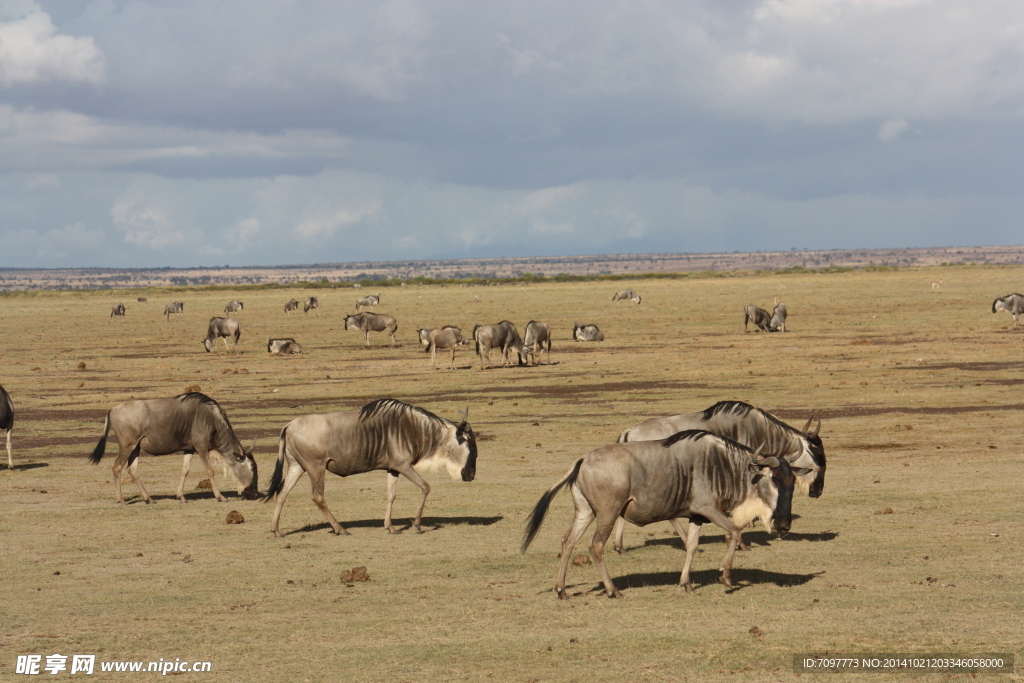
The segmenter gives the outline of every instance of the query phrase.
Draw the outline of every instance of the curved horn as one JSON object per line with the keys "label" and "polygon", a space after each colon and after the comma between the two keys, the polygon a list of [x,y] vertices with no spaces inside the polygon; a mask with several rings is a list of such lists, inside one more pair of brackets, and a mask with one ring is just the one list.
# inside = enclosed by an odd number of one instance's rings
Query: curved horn
{"label": "curved horn", "polygon": [[761,445],[757,447],[753,454],[753,458],[756,460],[760,459],[760,454],[763,449],[766,443],[762,443]]}
{"label": "curved horn", "polygon": [[807,421],[801,431],[805,433],[807,433],[814,419],[812,415]]}
{"label": "curved horn", "polygon": [[819,417],[818,420],[817,425],[814,431],[811,435],[816,437],[819,434],[821,426],[821,420]]}
{"label": "curved horn", "polygon": [[773,468],[777,468],[780,464],[779,459],[775,456],[765,456],[767,457],[757,459],[756,464],[760,466],[765,466]]}
{"label": "curved horn", "polygon": [[249,451],[252,452],[256,449],[255,448],[257,442],[257,438],[253,437],[250,447]]}
{"label": "curved horn", "polygon": [[464,429],[466,425],[468,416],[468,404],[464,411],[460,413],[461,417],[460,421],[457,425],[457,429],[460,430]]}

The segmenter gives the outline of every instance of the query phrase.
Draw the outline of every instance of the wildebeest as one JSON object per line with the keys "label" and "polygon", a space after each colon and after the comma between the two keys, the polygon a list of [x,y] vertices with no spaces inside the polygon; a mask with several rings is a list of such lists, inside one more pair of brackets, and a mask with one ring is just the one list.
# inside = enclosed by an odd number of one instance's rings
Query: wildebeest
{"label": "wildebeest", "polygon": [[369,295],[365,297],[357,298],[355,307],[357,312],[363,307],[371,308],[379,304],[379,293],[375,295]]}
{"label": "wildebeest", "polygon": [[173,302],[166,305],[164,313],[169,322],[170,314],[178,314],[183,311],[184,303],[182,302]]}
{"label": "wildebeest", "polygon": [[303,308],[305,313],[308,317],[308,313],[310,310],[314,310],[315,318],[319,316],[318,310],[319,306],[318,298],[311,296],[306,301]]}
{"label": "wildebeest", "polygon": [[480,360],[480,368],[484,369],[490,362],[490,350],[496,348],[502,351],[502,365],[507,365],[509,361],[509,352],[515,350],[519,355],[519,363],[522,364],[524,356],[528,354],[514,324],[506,320],[497,324],[485,325],[475,325],[471,336],[475,343],[475,351]]}
{"label": "wildebeest", "polygon": [[469,482],[475,478],[477,451],[475,434],[467,423],[468,409],[457,424],[418,407],[393,399],[380,399],[365,405],[359,410],[307,415],[294,419],[281,432],[277,465],[264,501],[277,497],[272,523],[273,534],[280,536],[279,521],[284,503],[290,491],[304,472],[310,475],[313,500],[337,534],[348,534],[330,511],[324,499],[324,478],[327,470],[342,477],[377,470],[387,470],[387,498],[384,525],[388,533],[399,533],[390,520],[399,475],[403,475],[422,489],[422,497],[412,526],[420,531],[423,510],[430,487],[419,473],[444,468],[453,479]]}
{"label": "wildebeest", "polygon": [[137,301],[140,302],[146,302],[149,300],[145,297],[137,297]]}
{"label": "wildebeest", "polygon": [[284,307],[284,311],[289,315],[298,309],[300,302],[293,298],[287,302]]}
{"label": "wildebeest", "polygon": [[[699,540],[700,525],[709,521],[724,529],[729,539],[719,581],[731,587],[731,566],[742,528],[756,517],[770,518],[778,532],[788,531],[791,524],[791,500],[797,468],[791,468],[784,458],[772,456],[764,457],[733,440],[701,430],[683,431],[664,440],[632,442],[601,447],[581,457],[565,475],[541,497],[530,516],[521,549],[524,553],[536,534],[554,495],[568,484],[575,506],[575,518],[563,538],[556,592],[560,599],[566,599],[565,577],[572,550],[589,525],[597,518],[597,527],[589,548],[609,597],[621,597],[606,568],[603,555],[605,543],[619,515],[640,526],[660,521],[670,521],[686,547],[686,558],[679,585],[691,593],[690,570]],[[685,532],[680,519],[689,518],[689,527]]]}
{"label": "wildebeest", "polygon": [[229,313],[241,311],[244,309],[244,304],[240,301],[236,300],[229,302],[225,305],[224,312]]}
{"label": "wildebeest", "polygon": [[1019,327],[1019,317],[1024,311],[1024,295],[1017,293],[1013,293],[994,300],[992,306],[992,312],[995,313],[1000,310],[1008,311],[1013,317],[1014,325],[1015,329]]}
{"label": "wildebeest", "polygon": [[455,352],[457,347],[463,345],[466,341],[458,328],[444,327],[446,328],[431,330],[428,335],[428,349],[432,357],[432,367],[436,368],[436,353],[437,349],[450,349],[451,353],[450,369],[455,369],[454,362]]}
{"label": "wildebeest", "polygon": [[550,328],[546,323],[531,320],[527,325],[525,331],[524,345],[528,348],[538,364],[540,361],[540,353],[546,349],[546,362],[550,365],[550,355],[551,343]]}
{"label": "wildebeest", "polygon": [[[827,462],[820,434],[821,419],[813,431],[809,431],[814,418],[809,419],[802,430],[798,430],[765,411],[740,401],[721,401],[702,411],[648,419],[623,431],[618,439],[619,443],[660,440],[684,430],[703,430],[729,438],[750,448],[761,448],[767,452],[785,459],[793,466],[807,469],[806,474],[797,477],[796,482],[799,489],[811,498],[820,497],[823,492]],[[623,524],[621,518],[616,526],[613,548],[619,552],[623,552]]]}
{"label": "wildebeest", "polygon": [[109,317],[114,317],[116,316],[121,317],[125,316],[126,311],[125,307],[123,303],[119,303],[113,306]]}
{"label": "wildebeest", "polygon": [[230,351],[227,338],[233,336],[234,346],[236,350],[241,333],[240,324],[233,319],[220,317],[214,317],[209,320],[208,332],[206,338],[202,340],[205,350],[208,352],[212,351],[213,345],[217,338],[223,338],[226,350]]}
{"label": "wildebeest", "polygon": [[604,341],[604,335],[597,326],[592,324],[582,325],[574,323],[573,336],[574,341]]}
{"label": "wildebeest", "polygon": [[300,354],[304,352],[301,345],[291,338],[281,338],[273,339],[268,340],[267,350],[271,353],[284,355],[293,354]]}
{"label": "wildebeest", "polygon": [[212,490],[218,501],[226,500],[217,488],[209,454],[215,451],[228,465],[244,488],[243,495],[250,499],[257,498],[257,468],[250,449],[246,451],[236,436],[225,413],[216,401],[202,393],[190,392],[171,398],[133,400],[114,407],[107,413],[103,435],[90,457],[91,464],[98,464],[104,455],[108,434],[112,430],[119,444],[119,453],[112,467],[117,502],[123,505],[121,471],[125,465],[147,504],[154,502],[143,485],[137,469],[139,454],[165,455],[184,450],[183,469],[176,496],[184,503],[184,484],[194,452],[198,454],[209,476]]}
{"label": "wildebeest", "polygon": [[625,289],[627,290],[622,290],[613,295],[612,300],[613,302],[621,300],[628,300],[632,301],[638,305],[641,303],[641,298],[633,289]]}
{"label": "wildebeest", "polygon": [[759,330],[767,332],[771,321],[771,317],[765,310],[760,308],[753,304],[749,304],[745,306],[744,325],[745,332],[748,332],[748,323],[752,321],[755,325],[755,331]]}
{"label": "wildebeest", "polygon": [[11,441],[11,434],[14,422],[14,408],[12,400],[7,391],[0,385],[0,429],[6,433],[6,447],[9,463],[8,468],[13,470],[13,461]]}
{"label": "wildebeest", "polygon": [[461,328],[453,325],[446,325],[439,328],[421,328],[417,330],[417,333],[421,344],[424,348],[425,353],[430,353],[430,344],[429,335],[436,329],[450,329],[459,331],[461,334]]}
{"label": "wildebeest", "polygon": [[777,302],[774,308],[773,315],[769,324],[769,331],[774,332],[779,331],[786,332],[786,319],[788,314],[786,305],[781,302]]}
{"label": "wildebeest", "polygon": [[395,335],[397,328],[397,320],[392,316],[384,314],[377,314],[370,312],[362,312],[345,317],[345,330],[354,329],[359,329],[364,332],[365,341],[365,345],[369,347],[369,331],[375,331],[377,332],[386,331],[390,334],[391,340],[391,346],[394,347],[396,342]]}

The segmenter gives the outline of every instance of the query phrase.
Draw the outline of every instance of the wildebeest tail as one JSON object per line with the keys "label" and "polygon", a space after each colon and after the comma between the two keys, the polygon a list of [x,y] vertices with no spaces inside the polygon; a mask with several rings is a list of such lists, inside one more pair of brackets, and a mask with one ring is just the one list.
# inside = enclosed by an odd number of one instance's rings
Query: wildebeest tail
{"label": "wildebeest tail", "polygon": [[105,425],[103,434],[99,442],[90,457],[91,464],[98,464],[104,455],[108,435],[110,426],[110,412],[108,411],[105,420]]}
{"label": "wildebeest tail", "polygon": [[263,502],[268,502],[276,496],[283,486],[283,475],[286,445],[286,436],[287,426],[281,432],[279,443],[279,456],[267,492],[263,498]]}
{"label": "wildebeest tail", "polygon": [[542,496],[536,505],[527,521],[527,525],[521,547],[521,553],[525,553],[540,527],[545,516],[551,501],[561,488],[567,485],[571,486],[576,481],[583,459],[581,457],[563,478],[547,491]]}

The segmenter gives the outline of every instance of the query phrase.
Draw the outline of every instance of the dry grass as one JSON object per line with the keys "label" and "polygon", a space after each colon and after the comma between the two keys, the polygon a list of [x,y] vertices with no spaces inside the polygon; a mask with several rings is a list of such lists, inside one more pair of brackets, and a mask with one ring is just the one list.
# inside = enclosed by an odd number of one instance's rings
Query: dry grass
{"label": "dry grass", "polygon": [[[792,654],[807,651],[1014,652],[1021,657],[1020,616],[1024,611],[1021,484],[1022,332],[1010,332],[1010,316],[988,312],[993,297],[1021,289],[1022,268],[936,268],[895,272],[483,288],[410,288],[385,291],[377,310],[399,318],[399,348],[342,328],[342,314],[352,311],[353,293],[319,291],[324,319],[286,318],[282,303],[299,292],[141,292],[150,302],[134,303],[136,293],[43,293],[0,297],[5,345],[2,381],[17,405],[14,471],[0,471],[0,567],[5,599],[0,604],[0,674],[13,673],[16,654],[95,653],[102,659],[199,659],[213,661],[213,680],[571,680],[790,679]],[[667,524],[627,529],[628,554],[607,559],[624,600],[602,598],[595,566],[570,567],[569,590],[576,598],[561,604],[553,595],[559,539],[570,521],[571,500],[560,495],[528,554],[517,554],[523,522],[538,497],[585,451],[613,441],[622,429],[648,416],[701,409],[720,399],[742,399],[767,408],[800,427],[809,414],[821,414],[830,470],[822,499],[796,499],[793,533],[781,542],[752,531],[753,550],[737,555],[732,593],[715,582],[724,545],[720,529],[706,528],[695,566],[693,595],[675,589],[683,555]],[[477,482],[463,485],[433,476],[423,534],[383,532],[384,474],[328,479],[328,503],[352,536],[334,537],[300,481],[284,509],[280,541],[268,532],[272,507],[236,498],[220,505],[195,484],[208,476],[197,463],[186,486],[188,505],[173,500],[181,459],[143,457],[139,468],[157,505],[144,506],[129,482],[127,508],[115,507],[110,469],[115,445],[98,468],[87,464],[107,409],[125,400],[178,394],[194,384],[223,403],[242,439],[259,438],[257,457],[264,489],[272,471],[279,427],[301,413],[355,408],[374,398],[393,395],[453,419],[468,404],[471,424],[482,434]],[[416,327],[513,320],[522,331],[530,318],[548,321],[557,332],[550,367],[480,370],[459,350],[456,371],[433,370],[415,339]],[[207,320],[233,298],[243,299],[241,351],[205,353],[200,344]],[[767,305],[778,291],[789,306],[791,333],[743,334],[742,305]],[[302,357],[271,357],[264,350],[270,336],[293,336],[307,349]],[[601,325],[607,342],[582,345],[568,340],[576,321]],[[403,480],[396,505],[398,520],[415,511],[416,488]],[[642,306],[608,301],[613,290],[631,286],[643,295]],[[185,300],[185,313],[168,324],[160,314],[168,300]],[[343,584],[341,571],[366,566],[371,581]],[[125,321],[106,317],[118,300],[129,306]],[[233,508],[244,514],[245,524],[224,523]]]}

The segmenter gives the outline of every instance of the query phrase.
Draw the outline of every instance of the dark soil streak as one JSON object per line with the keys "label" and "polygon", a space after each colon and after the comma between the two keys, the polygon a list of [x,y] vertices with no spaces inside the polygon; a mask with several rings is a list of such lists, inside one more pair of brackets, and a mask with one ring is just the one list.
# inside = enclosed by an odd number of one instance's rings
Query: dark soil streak
{"label": "dark soil streak", "polygon": [[924,406],[920,407],[898,406],[882,407],[850,406],[833,409],[803,409],[793,410],[783,409],[770,411],[779,418],[792,420],[805,419],[812,414],[823,419],[828,419],[872,416],[890,414],[943,415],[958,415],[978,412],[999,411],[1024,411],[1024,404],[1008,404],[1006,405],[992,405],[937,407]]}

